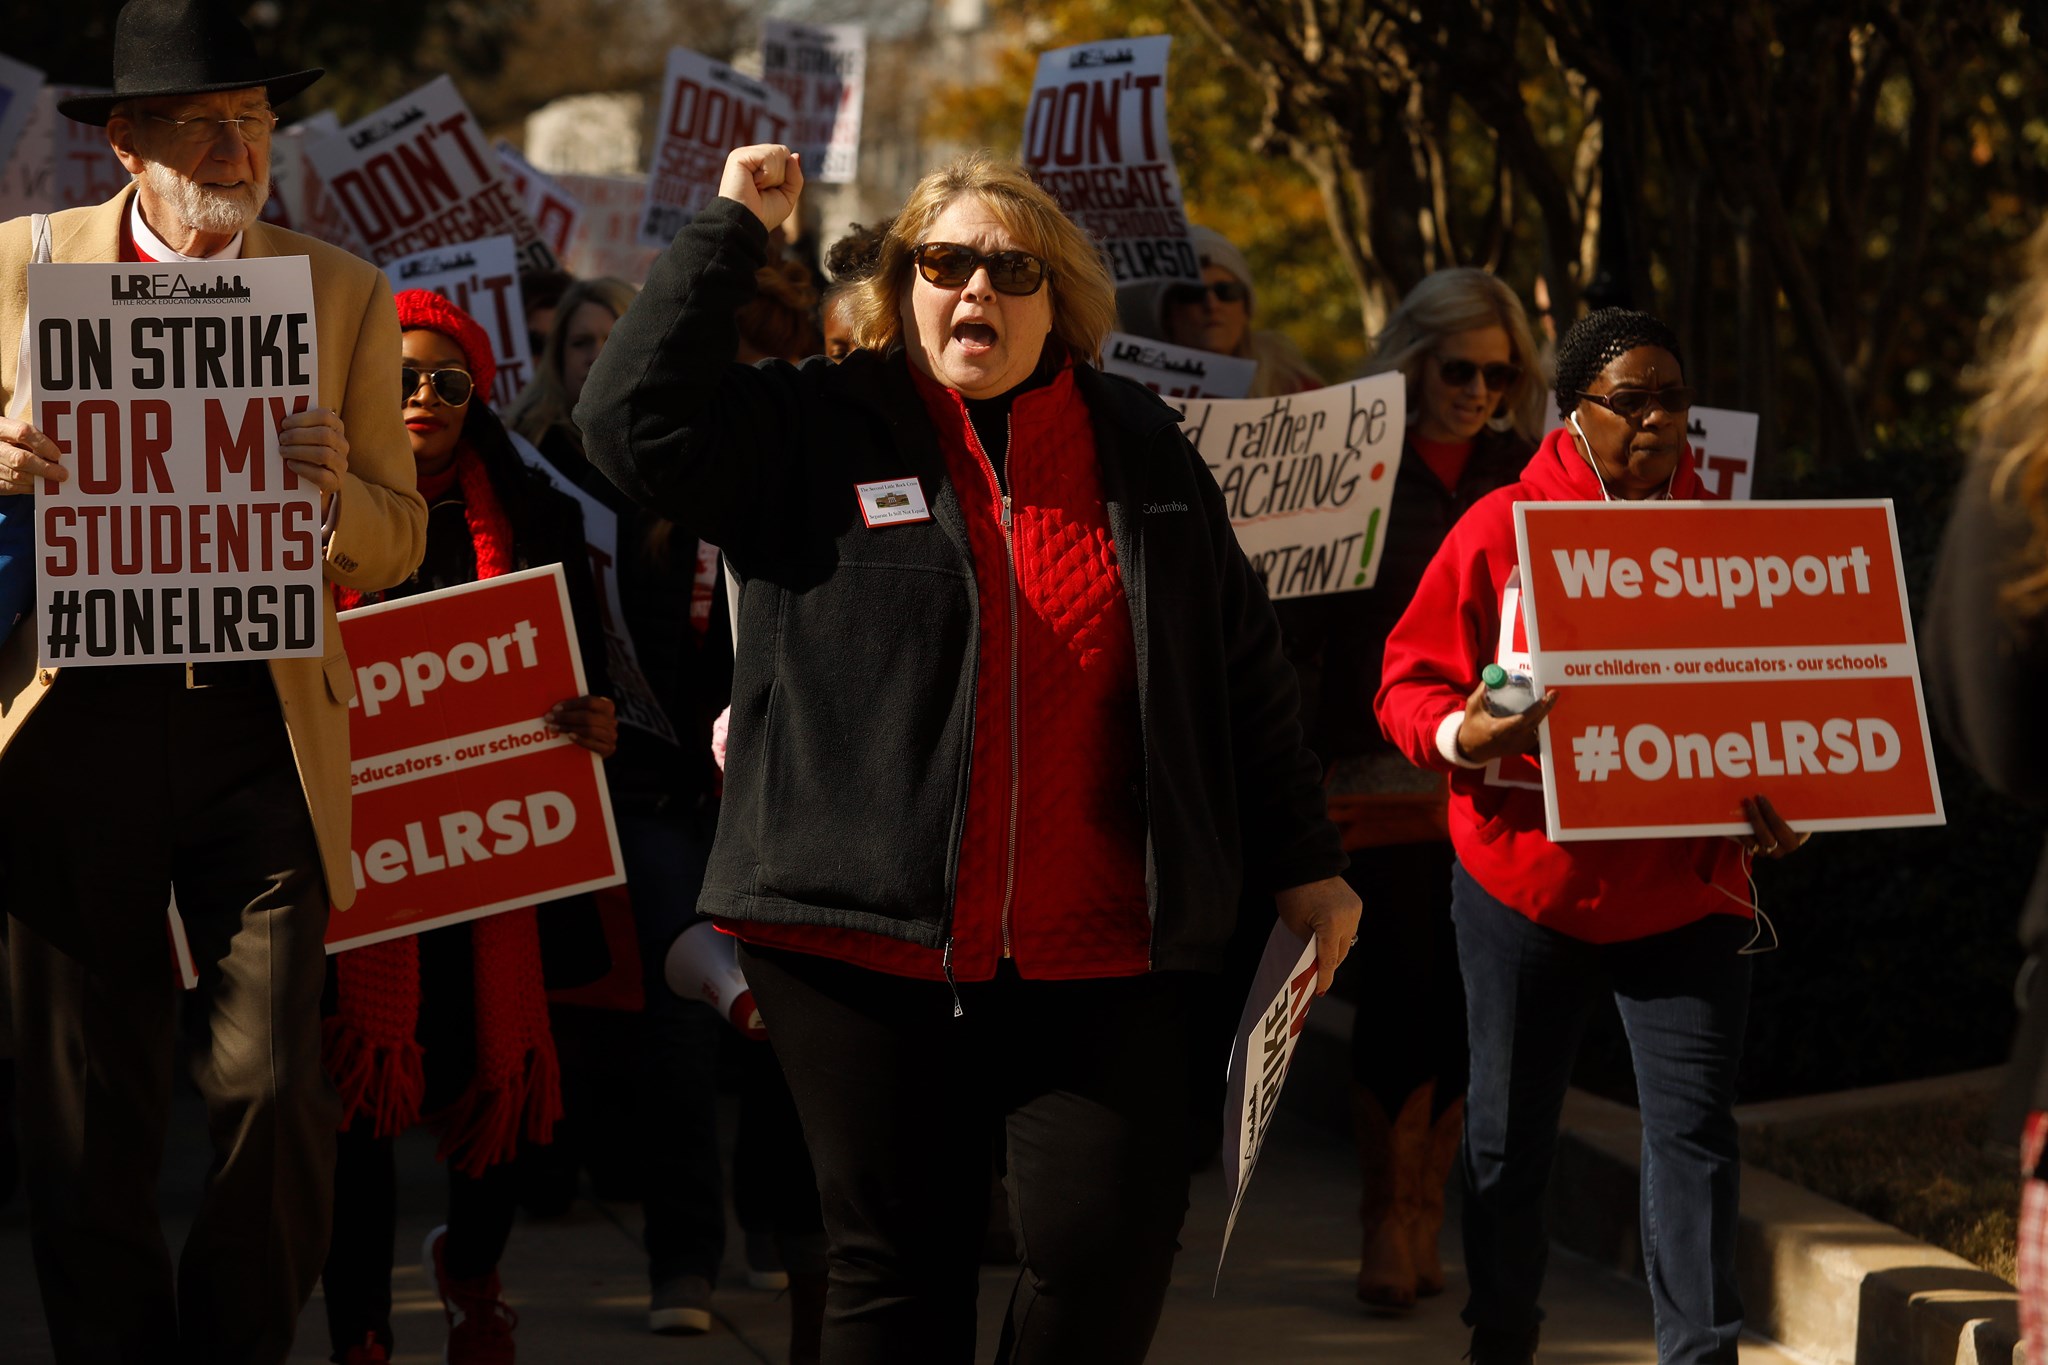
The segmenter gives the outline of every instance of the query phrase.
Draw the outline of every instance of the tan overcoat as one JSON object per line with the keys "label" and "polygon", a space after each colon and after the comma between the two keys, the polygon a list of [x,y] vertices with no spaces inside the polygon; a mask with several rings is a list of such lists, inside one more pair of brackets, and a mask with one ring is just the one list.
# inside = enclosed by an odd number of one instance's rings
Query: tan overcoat
{"label": "tan overcoat", "polygon": [[[318,341],[318,403],[342,415],[349,450],[339,509],[325,556],[326,579],[366,592],[396,585],[417,567],[424,551],[426,515],[399,401],[400,331],[388,281],[377,267],[316,239],[259,222],[245,230],[243,258],[303,255],[310,259]],[[346,907],[355,899],[350,869],[349,701],[354,697],[353,679],[335,622],[331,594],[326,596],[325,658],[274,660],[270,665],[335,907]],[[0,224],[0,410],[11,410],[27,296],[26,268],[33,250],[27,217]],[[48,691],[64,684],[59,670],[38,669],[37,629],[24,621],[0,648],[0,755]],[[51,215],[53,257],[56,262],[118,262],[123,224],[134,189],[132,184],[105,204]]]}

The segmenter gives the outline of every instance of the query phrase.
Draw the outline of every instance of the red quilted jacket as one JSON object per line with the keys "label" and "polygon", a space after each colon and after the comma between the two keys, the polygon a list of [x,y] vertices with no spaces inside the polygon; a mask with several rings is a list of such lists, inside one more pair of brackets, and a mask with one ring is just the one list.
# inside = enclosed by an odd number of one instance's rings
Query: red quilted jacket
{"label": "red quilted jacket", "polygon": [[[1048,384],[1018,396],[1011,412],[1007,504],[960,395],[913,371],[966,516],[981,611],[971,778],[955,888],[952,971],[958,981],[990,980],[1006,955],[1025,979],[1066,979],[1143,974],[1149,966],[1151,932],[1144,873],[1144,826],[1134,632],[1103,499],[1092,423],[1068,366]],[[749,922],[733,926],[747,942],[818,953],[893,974],[937,980],[946,974],[942,951],[855,930]]]}

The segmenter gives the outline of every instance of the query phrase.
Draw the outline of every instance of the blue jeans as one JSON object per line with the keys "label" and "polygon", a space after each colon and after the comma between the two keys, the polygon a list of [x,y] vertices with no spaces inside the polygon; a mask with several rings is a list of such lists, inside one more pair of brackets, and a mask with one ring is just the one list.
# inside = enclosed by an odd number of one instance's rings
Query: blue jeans
{"label": "blue jeans", "polygon": [[694,921],[712,834],[710,817],[700,812],[670,808],[655,812],[618,812],[617,823],[633,909],[645,992],[643,1068],[639,1111],[646,1126],[649,1158],[643,1190],[646,1248],[651,1279],[656,1286],[680,1274],[716,1280],[726,1237],[722,1175],[718,1147],[716,1088],[720,1044],[728,1025],[705,1002],[678,998],[666,985],[664,967],[668,948]]}
{"label": "blue jeans", "polygon": [[1739,1162],[1733,1104],[1750,992],[1750,961],[1738,953],[1753,931],[1748,919],[1717,914],[1670,932],[1616,944],[1591,944],[1539,926],[1489,894],[1460,865],[1454,868],[1452,910],[1467,998],[1472,1053],[1462,1160],[1464,1252],[1471,1286],[1464,1321],[1509,1333],[1527,1332],[1543,1318],[1538,1302],[1549,1249],[1542,1207],[1571,1070],[1587,1021],[1602,996],[1612,991],[1631,1047],[1643,1124],[1641,1230],[1647,1280],[1652,1293],[1660,1365],[1735,1365],[1743,1315],[1735,1278]]}

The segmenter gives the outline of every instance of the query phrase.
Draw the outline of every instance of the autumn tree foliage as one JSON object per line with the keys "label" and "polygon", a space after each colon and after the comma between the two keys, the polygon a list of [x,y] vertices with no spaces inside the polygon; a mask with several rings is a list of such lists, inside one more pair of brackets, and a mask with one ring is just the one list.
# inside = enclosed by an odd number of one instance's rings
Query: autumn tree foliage
{"label": "autumn tree foliage", "polygon": [[[1766,433],[1836,465],[1905,417],[1953,398],[2005,250],[2030,229],[2048,171],[2042,61],[2029,38],[2030,7],[1982,0],[1729,0],[1729,4],[1651,6],[1608,0],[1126,0],[1089,5],[1020,2],[1008,13],[1033,49],[1130,33],[1169,31],[1179,36],[1171,92],[1177,148],[1195,214],[1225,218],[1274,279],[1260,281],[1280,313],[1313,321],[1329,299],[1291,292],[1342,285],[1357,347],[1424,273],[1464,263],[1498,270],[1532,300],[1546,294],[1561,326],[1590,303],[1625,303],[1657,310],[1678,328],[1694,375],[1715,403],[1764,413]],[[985,111],[1022,99],[1031,53],[1019,52]],[[1313,188],[1326,230],[1319,244],[1304,241],[1303,184]],[[1337,279],[1302,255],[1335,262]]]}

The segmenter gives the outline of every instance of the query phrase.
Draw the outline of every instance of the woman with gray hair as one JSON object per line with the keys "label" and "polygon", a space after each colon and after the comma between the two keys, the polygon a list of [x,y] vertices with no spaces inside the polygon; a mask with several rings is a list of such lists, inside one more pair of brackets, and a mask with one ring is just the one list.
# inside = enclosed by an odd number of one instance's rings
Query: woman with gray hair
{"label": "woman with gray hair", "polygon": [[594,462],[640,503],[721,546],[741,583],[725,798],[700,908],[742,938],[741,960],[794,1095],[817,1172],[831,1253],[825,1356],[839,1363],[970,1360],[993,1135],[1001,1131],[1024,1262],[1005,1325],[1004,1361],[1120,1364],[1144,1359],[1161,1309],[1187,1199],[1185,1022],[1192,980],[1222,967],[1244,891],[1274,898],[1280,920],[1317,945],[1322,989],[1354,938],[1360,909],[1297,722],[1294,684],[1262,586],[1235,541],[1218,487],[1161,401],[1092,367],[1113,315],[1112,285],[1095,247],[1020,167],[978,154],[925,176],[894,220],[855,307],[855,351],[842,362],[734,364],[736,312],[752,295],[769,234],[793,212],[804,176],[787,147],[757,145],[730,154],[718,198],[680,232],[597,364],[578,408]]}

